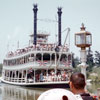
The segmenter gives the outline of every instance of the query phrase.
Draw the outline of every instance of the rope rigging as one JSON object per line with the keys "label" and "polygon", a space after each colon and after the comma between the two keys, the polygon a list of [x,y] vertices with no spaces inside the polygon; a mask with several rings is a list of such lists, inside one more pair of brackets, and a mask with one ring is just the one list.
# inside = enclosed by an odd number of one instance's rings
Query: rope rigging
{"label": "rope rigging", "polygon": [[58,23],[58,21],[57,20],[47,19],[37,19],[38,21],[42,21],[52,23],[53,22]]}

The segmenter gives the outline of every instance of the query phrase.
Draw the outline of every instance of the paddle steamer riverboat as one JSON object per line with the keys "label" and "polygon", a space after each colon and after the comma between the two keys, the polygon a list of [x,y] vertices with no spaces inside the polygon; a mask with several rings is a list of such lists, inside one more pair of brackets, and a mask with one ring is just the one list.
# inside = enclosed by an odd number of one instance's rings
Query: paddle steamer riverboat
{"label": "paddle steamer riverboat", "polygon": [[[72,53],[70,53],[68,46],[69,45],[65,45],[66,43],[63,46],[61,43],[61,12],[62,14],[61,8],[58,8],[58,44],[56,43],[48,43],[48,38],[49,34],[43,33],[37,33],[37,12],[38,10],[37,5],[34,5],[33,11],[34,13],[34,34],[31,34],[30,37],[31,38],[30,41],[31,42],[30,46],[24,47],[26,48],[18,49],[12,53],[12,51],[7,53],[6,57],[3,62],[2,78],[2,82],[15,85],[26,86],[32,86],[37,88],[37,87],[41,88],[46,87],[44,88],[61,87],[68,87],[68,83],[69,79],[72,69]],[[69,33],[69,28],[68,31]]]}

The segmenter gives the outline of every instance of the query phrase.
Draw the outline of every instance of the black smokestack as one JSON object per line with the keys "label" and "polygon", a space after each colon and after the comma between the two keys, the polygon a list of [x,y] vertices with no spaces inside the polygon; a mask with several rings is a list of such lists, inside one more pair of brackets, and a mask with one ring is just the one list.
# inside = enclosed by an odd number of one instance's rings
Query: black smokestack
{"label": "black smokestack", "polygon": [[58,9],[58,13],[57,11],[58,15],[58,46],[61,46],[61,18],[62,10],[61,12],[62,8],[60,6]]}
{"label": "black smokestack", "polygon": [[37,10],[38,12],[37,4],[34,4],[36,5],[32,5],[34,6],[33,10],[34,14],[34,45],[38,44],[37,43]]}

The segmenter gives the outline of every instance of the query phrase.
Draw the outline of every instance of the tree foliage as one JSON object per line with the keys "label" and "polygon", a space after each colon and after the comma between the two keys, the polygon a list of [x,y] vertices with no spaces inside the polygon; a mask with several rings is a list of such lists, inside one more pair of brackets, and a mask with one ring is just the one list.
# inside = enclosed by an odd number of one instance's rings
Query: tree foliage
{"label": "tree foliage", "polygon": [[0,64],[0,75],[2,71],[2,66],[4,65]]}
{"label": "tree foliage", "polygon": [[100,52],[96,51],[95,52],[95,65],[99,67],[100,67]]}
{"label": "tree foliage", "polygon": [[87,56],[87,62],[85,62],[89,65],[88,66],[87,70],[90,71],[91,71],[94,65],[94,60],[93,53],[91,49],[92,48],[89,48]]}
{"label": "tree foliage", "polygon": [[75,69],[79,63],[79,58],[78,57],[74,57],[74,52],[72,55],[72,65]]}
{"label": "tree foliage", "polygon": [[[95,66],[100,67],[100,52],[99,51],[95,51],[95,53],[92,52],[91,48],[89,48],[87,54],[87,62],[86,62],[88,66],[87,68],[87,72],[90,73],[95,69],[93,68],[95,68],[97,67]],[[75,54],[74,53],[73,58],[72,65],[74,65],[74,67],[77,71],[77,69],[80,70],[77,66],[80,64],[80,59],[78,57],[74,57]],[[98,69],[99,70],[100,72],[100,69]]]}

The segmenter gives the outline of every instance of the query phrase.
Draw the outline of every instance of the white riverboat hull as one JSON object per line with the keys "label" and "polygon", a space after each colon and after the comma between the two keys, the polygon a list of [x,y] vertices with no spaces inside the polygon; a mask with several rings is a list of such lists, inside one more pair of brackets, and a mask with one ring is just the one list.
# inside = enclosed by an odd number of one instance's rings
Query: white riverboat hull
{"label": "white riverboat hull", "polygon": [[43,82],[29,83],[23,83],[11,82],[3,80],[2,77],[0,78],[1,82],[8,84],[22,86],[30,87],[39,88],[69,88],[69,83],[68,85],[69,81],[65,81],[53,82]]}

